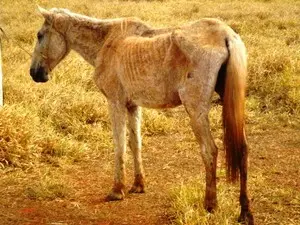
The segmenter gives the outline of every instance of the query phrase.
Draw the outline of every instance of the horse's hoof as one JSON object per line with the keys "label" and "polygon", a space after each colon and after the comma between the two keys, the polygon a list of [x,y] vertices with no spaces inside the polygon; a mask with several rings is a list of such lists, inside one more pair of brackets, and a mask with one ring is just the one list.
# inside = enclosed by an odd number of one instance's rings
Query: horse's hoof
{"label": "horse's hoof", "polygon": [[210,213],[214,213],[217,207],[215,206],[205,206],[206,211]]}
{"label": "horse's hoof", "polygon": [[117,192],[115,191],[111,191],[107,197],[104,199],[107,201],[114,201],[123,200],[125,196],[124,191],[122,190]]}
{"label": "horse's hoof", "polygon": [[207,211],[210,213],[212,213],[216,210],[217,206],[217,201],[215,200],[213,201],[205,201],[204,207],[206,210]]}
{"label": "horse's hoof", "polygon": [[133,185],[135,186],[131,186],[133,187],[129,190],[129,193],[145,193],[144,186],[139,186],[141,185],[137,186]]}
{"label": "horse's hoof", "polygon": [[246,225],[254,225],[254,218],[251,212],[249,211],[245,212],[241,212],[241,213],[238,219],[238,222]]}
{"label": "horse's hoof", "polygon": [[145,193],[144,188],[145,187],[144,182],[144,176],[142,174],[138,174],[134,176],[136,177],[135,178],[134,183],[132,187],[129,192],[130,193]]}

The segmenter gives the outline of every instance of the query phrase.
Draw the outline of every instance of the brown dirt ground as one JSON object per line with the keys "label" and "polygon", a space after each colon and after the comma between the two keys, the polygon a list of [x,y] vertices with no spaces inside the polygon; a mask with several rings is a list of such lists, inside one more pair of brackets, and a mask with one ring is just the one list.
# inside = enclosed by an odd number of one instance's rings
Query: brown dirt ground
{"label": "brown dirt ground", "polygon": [[[0,204],[0,225],[40,225],[44,224],[59,225],[115,225],[126,224],[130,225],[145,224],[149,225],[160,224],[170,224],[172,219],[170,208],[169,194],[171,189],[194,178],[195,174],[203,172],[203,167],[197,146],[192,136],[183,140],[180,133],[170,135],[146,137],[144,143],[144,162],[147,179],[146,194],[130,194],[124,201],[114,202],[105,202],[104,198],[109,191],[113,180],[112,162],[113,156],[109,160],[102,158],[80,162],[74,165],[68,166],[61,171],[63,177],[71,183],[73,192],[71,197],[65,199],[47,200],[30,200],[24,194],[24,187],[13,183],[9,185],[0,184],[1,197]],[[292,199],[286,199],[281,210],[277,211],[274,207],[279,204],[274,198],[267,198],[271,194],[266,187],[296,190],[296,198],[299,198],[300,182],[300,165],[300,134],[299,129],[280,128],[279,130],[273,130],[253,132],[249,135],[249,142],[251,146],[250,175],[249,187],[253,202],[252,206],[256,220],[256,224],[284,224],[277,222],[281,219],[286,222],[291,217],[296,223],[300,221],[300,209],[299,200],[293,205]],[[258,174],[262,174],[265,178],[264,187],[256,187],[250,180]],[[132,167],[130,153],[128,159],[128,189],[132,181]],[[28,172],[28,182],[30,182],[30,172]],[[219,159],[223,162],[221,153]]]}

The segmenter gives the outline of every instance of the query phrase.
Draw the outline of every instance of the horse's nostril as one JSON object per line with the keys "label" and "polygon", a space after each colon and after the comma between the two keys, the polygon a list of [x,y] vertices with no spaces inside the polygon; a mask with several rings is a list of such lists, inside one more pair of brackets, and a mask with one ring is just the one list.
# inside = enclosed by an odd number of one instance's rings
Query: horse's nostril
{"label": "horse's nostril", "polygon": [[30,69],[30,75],[33,76],[35,75],[35,69],[31,68]]}
{"label": "horse's nostril", "polygon": [[32,78],[35,82],[44,82],[48,81],[49,78],[48,75],[47,71],[42,67],[37,67],[39,68],[30,68],[30,74]]}

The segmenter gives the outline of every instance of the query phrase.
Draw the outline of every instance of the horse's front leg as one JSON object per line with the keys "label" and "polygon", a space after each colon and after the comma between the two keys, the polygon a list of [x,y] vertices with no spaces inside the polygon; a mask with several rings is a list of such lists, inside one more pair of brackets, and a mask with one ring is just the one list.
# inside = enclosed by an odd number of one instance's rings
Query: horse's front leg
{"label": "horse's front leg", "polygon": [[132,193],[144,193],[144,174],[142,162],[141,151],[142,144],[141,143],[141,108],[137,106],[131,106],[129,107],[128,108],[128,119],[129,141],[129,145],[133,154],[134,162],[134,176],[135,178],[134,183],[132,187],[129,192]]}
{"label": "horse's front leg", "polygon": [[112,125],[113,137],[115,157],[115,166],[114,185],[111,191],[106,199],[109,201],[120,200],[124,199],[125,195],[124,190],[125,192],[125,164],[126,142],[126,107],[119,103],[109,102],[109,110],[111,118]]}

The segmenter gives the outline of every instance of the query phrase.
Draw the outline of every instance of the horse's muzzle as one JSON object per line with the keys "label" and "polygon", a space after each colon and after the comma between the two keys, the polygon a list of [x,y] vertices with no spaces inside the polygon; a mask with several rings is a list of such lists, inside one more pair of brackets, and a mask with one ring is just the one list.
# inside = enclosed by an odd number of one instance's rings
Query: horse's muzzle
{"label": "horse's muzzle", "polygon": [[35,82],[41,82],[43,83],[48,81],[49,79],[47,71],[42,67],[38,67],[37,69],[35,68],[30,68],[30,74],[32,78]]}

